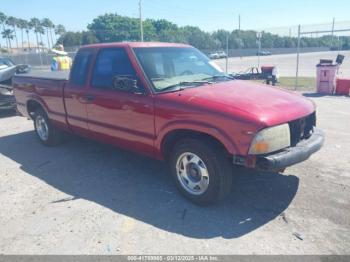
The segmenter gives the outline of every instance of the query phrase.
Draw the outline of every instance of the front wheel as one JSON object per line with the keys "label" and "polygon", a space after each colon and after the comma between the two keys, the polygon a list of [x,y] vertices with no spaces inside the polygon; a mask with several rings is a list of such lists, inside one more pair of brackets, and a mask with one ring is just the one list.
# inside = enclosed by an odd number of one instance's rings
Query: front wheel
{"label": "front wheel", "polygon": [[199,205],[205,205],[214,204],[224,199],[230,191],[232,184],[232,170],[224,150],[218,145],[208,140],[192,139],[185,139],[178,142],[173,149],[169,160],[172,176],[178,189],[186,198]]}
{"label": "front wheel", "polygon": [[54,127],[49,120],[47,116],[47,115],[43,109],[37,109],[35,113],[33,118],[35,131],[38,138],[41,143],[47,146],[53,146],[59,144],[62,140],[62,135],[61,131]]}

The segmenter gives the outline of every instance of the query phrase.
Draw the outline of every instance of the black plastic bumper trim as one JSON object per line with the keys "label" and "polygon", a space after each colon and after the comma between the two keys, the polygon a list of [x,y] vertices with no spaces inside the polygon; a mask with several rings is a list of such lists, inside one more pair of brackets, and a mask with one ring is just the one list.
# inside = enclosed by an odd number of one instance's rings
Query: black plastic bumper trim
{"label": "black plastic bumper trim", "polygon": [[262,156],[258,156],[256,166],[260,169],[268,171],[273,171],[280,170],[298,163],[302,162],[306,160],[313,154],[321,149],[324,143],[325,139],[325,135],[323,131],[315,127],[314,132],[310,138],[303,140],[295,146],[286,149],[280,152]]}

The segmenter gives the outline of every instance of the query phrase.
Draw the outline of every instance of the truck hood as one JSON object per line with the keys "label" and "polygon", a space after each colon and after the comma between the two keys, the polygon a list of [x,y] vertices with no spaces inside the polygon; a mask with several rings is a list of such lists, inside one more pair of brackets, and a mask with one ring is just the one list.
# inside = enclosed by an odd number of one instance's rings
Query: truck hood
{"label": "truck hood", "polygon": [[189,105],[212,111],[228,114],[234,118],[240,118],[245,121],[249,120],[258,122],[266,126],[272,126],[284,123],[309,115],[315,111],[315,106],[313,102],[299,94],[284,90],[274,87],[247,81],[234,80],[231,81],[201,86],[196,88],[191,88],[181,91],[181,95],[177,95],[177,99]]}

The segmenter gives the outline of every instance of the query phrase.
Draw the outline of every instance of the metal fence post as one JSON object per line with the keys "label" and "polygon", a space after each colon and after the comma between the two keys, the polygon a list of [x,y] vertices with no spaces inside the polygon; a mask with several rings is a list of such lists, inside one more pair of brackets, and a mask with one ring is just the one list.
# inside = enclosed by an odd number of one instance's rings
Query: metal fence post
{"label": "metal fence post", "polygon": [[228,59],[229,53],[228,55],[229,49],[229,36],[227,33],[226,40],[226,74],[228,74]]}
{"label": "metal fence post", "polygon": [[301,27],[299,24],[298,29],[298,38],[297,49],[297,53],[296,70],[296,74],[295,85],[295,89],[296,91],[298,86],[299,70],[299,62],[300,50],[301,34]]}
{"label": "metal fence post", "polygon": [[256,67],[260,68],[260,63],[261,47],[261,41],[262,33],[260,32],[257,33],[258,49],[258,54],[257,52],[258,58],[258,66]]}

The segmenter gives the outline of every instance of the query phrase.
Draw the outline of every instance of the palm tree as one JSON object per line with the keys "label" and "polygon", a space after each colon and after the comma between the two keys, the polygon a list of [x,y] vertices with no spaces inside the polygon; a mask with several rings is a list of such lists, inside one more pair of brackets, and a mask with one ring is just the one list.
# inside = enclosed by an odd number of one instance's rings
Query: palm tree
{"label": "palm tree", "polygon": [[23,19],[18,19],[17,22],[17,26],[21,31],[21,44],[23,50],[24,48],[24,29],[26,29],[27,25],[26,26],[27,21]]}
{"label": "palm tree", "polygon": [[43,41],[42,37],[45,33],[45,31],[44,27],[40,24],[36,29],[36,30],[39,35],[41,48],[43,52],[43,47],[45,46]]}
{"label": "palm tree", "polygon": [[28,47],[29,50],[33,49],[30,47],[29,33],[32,28],[30,24],[31,23],[26,20],[22,20],[25,21],[25,25],[24,29],[26,30],[27,37]]}
{"label": "palm tree", "polygon": [[61,36],[65,34],[66,32],[66,30],[64,26],[60,24],[58,24],[55,28],[55,34]]}
{"label": "palm tree", "polygon": [[[36,49],[38,50],[39,46],[38,29],[38,28],[40,25],[40,20],[36,18],[31,18],[29,23],[29,27],[33,29],[36,37],[36,41],[37,47]],[[40,52],[40,49],[39,50]]]}
{"label": "palm tree", "polygon": [[[50,43],[49,34],[51,29],[53,25],[52,21],[50,19],[46,18],[45,18],[41,20],[41,25],[44,29],[45,30],[46,28],[46,33],[47,39],[48,47],[50,50]],[[53,42],[51,38],[51,43],[53,46]]]}
{"label": "palm tree", "polygon": [[6,24],[12,27],[13,29],[15,39],[16,43],[17,50],[18,48],[18,42],[16,30],[16,27],[18,19],[12,16],[8,17],[6,20]]}
{"label": "palm tree", "polygon": [[23,20],[24,26],[25,31],[27,36],[28,49],[30,52],[31,48],[30,44],[29,33],[31,28],[30,24],[27,20]]}
{"label": "palm tree", "polygon": [[1,33],[3,38],[7,40],[8,42],[8,47],[11,51],[12,46],[11,48],[11,41],[14,37],[13,32],[13,30],[9,29],[4,29]]}
{"label": "palm tree", "polygon": [[5,23],[7,18],[5,14],[1,12],[0,13],[0,22],[3,28],[2,28],[4,31],[5,27]]}
{"label": "palm tree", "polygon": [[[7,18],[5,14],[1,12],[0,13],[0,23],[2,26],[2,30],[5,30],[5,22]],[[6,40],[7,50],[8,48],[8,41],[6,37],[5,42]]]}
{"label": "palm tree", "polygon": [[[55,44],[53,38],[52,30],[56,29],[55,28],[55,26],[53,22],[51,22],[51,26],[49,27],[50,37],[52,45],[53,47]],[[56,40],[55,41],[56,43]]]}

